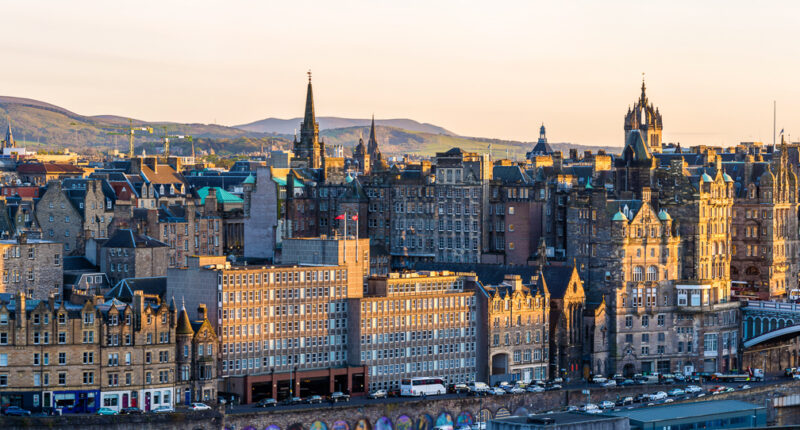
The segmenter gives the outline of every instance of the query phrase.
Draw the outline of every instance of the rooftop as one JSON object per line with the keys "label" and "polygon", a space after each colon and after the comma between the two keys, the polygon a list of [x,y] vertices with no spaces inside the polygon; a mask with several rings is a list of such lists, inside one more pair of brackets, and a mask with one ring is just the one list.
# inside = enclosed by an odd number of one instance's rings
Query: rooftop
{"label": "rooftop", "polygon": [[709,401],[657,406],[612,412],[606,414],[610,415],[629,418],[631,421],[650,422],[681,419],[724,414],[736,412],[752,411],[764,407],[741,401],[735,400],[719,400],[715,401]]}

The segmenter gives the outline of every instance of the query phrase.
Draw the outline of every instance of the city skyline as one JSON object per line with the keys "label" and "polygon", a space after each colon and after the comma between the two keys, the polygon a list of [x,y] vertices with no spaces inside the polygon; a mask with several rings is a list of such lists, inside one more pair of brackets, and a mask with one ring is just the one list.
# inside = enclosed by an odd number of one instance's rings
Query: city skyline
{"label": "city skyline", "polygon": [[666,6],[615,2],[601,6],[577,3],[556,6],[519,4],[497,7],[468,3],[378,5],[354,2],[343,4],[262,5],[238,3],[222,9],[206,3],[159,5],[147,2],[135,9],[115,10],[100,3],[50,4],[45,12],[13,3],[6,6],[13,19],[3,28],[6,60],[15,66],[0,70],[5,85],[4,95],[32,98],[52,103],[82,114],[118,114],[146,120],[241,124],[269,117],[292,118],[301,113],[306,70],[314,72],[318,116],[408,118],[439,125],[461,135],[535,142],[539,124],[547,124],[550,141],[622,147],[623,111],[637,99],[642,72],[646,73],[649,97],[667,118],[663,141],[692,145],[731,145],[743,141],[772,141],[772,101],[778,101],[777,127],[791,136],[800,106],[792,101],[797,93],[790,76],[797,47],[781,41],[791,40],[791,4],[774,4],[751,9],[745,3]]}

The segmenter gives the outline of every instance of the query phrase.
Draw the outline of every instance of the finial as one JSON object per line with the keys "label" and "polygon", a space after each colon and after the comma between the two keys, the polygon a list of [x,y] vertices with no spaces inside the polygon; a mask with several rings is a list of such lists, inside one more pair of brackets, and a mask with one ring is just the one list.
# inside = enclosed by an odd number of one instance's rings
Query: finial
{"label": "finial", "polygon": [[182,296],[182,310],[186,311],[185,310],[185,296]]}
{"label": "finial", "polygon": [[307,72],[309,85],[311,83],[312,73],[310,69]]}

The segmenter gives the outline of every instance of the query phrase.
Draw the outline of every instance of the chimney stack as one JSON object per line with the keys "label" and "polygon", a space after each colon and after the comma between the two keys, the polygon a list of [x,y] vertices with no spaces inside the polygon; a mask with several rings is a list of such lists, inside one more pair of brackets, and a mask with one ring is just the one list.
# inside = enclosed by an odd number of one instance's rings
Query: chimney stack
{"label": "chimney stack", "polygon": [[207,317],[207,306],[204,304],[200,304],[197,309],[198,314],[198,318],[201,322],[208,318]]}

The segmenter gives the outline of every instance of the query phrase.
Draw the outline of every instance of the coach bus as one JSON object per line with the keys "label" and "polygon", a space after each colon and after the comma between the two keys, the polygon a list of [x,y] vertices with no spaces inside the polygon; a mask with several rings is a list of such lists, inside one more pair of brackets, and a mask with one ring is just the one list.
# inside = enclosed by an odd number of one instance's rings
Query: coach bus
{"label": "coach bus", "polygon": [[442,378],[430,377],[418,377],[414,378],[401,380],[400,388],[401,390],[401,396],[424,396],[445,394],[446,392],[445,384]]}

